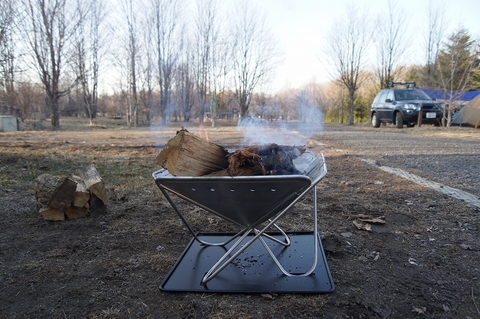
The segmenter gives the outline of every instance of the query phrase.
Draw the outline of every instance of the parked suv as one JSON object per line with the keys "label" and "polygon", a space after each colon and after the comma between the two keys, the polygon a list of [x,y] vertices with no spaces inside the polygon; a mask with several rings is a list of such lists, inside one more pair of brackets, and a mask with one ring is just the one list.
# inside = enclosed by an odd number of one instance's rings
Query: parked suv
{"label": "parked suv", "polygon": [[426,93],[415,86],[415,82],[389,82],[386,88],[379,92],[372,103],[370,116],[372,125],[376,128],[380,127],[381,123],[391,123],[395,124],[397,128],[401,128],[405,125],[412,128],[418,121],[418,113],[422,107],[422,124],[431,124],[440,125],[443,114],[441,104],[430,98]]}

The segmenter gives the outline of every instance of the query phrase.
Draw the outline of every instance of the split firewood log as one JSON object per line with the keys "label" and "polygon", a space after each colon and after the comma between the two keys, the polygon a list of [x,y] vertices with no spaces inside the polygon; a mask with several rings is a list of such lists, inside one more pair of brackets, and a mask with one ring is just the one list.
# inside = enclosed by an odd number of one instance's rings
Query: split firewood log
{"label": "split firewood log", "polygon": [[92,164],[84,168],[78,169],[78,174],[84,182],[88,190],[102,200],[105,205],[109,206],[109,200],[107,192],[102,179],[99,173],[93,164]]}
{"label": "split firewood log", "polygon": [[56,190],[63,182],[66,176],[57,176],[49,174],[40,174],[35,180],[35,197],[38,202],[44,205],[48,205],[51,199],[52,195]]}
{"label": "split firewood log", "polygon": [[104,201],[96,196],[97,195],[93,193],[92,192],[91,197],[89,204],[90,215],[93,217],[97,217],[103,214],[107,211],[107,207],[105,205]]}
{"label": "split firewood log", "polygon": [[215,177],[218,176],[232,176],[228,174],[228,169],[229,168],[218,171],[213,172],[209,174],[203,176]]}
{"label": "split firewood log", "polygon": [[77,183],[75,192],[74,197],[73,206],[76,207],[82,208],[83,207],[87,204],[90,199],[90,193],[83,179],[80,177],[76,175],[71,175],[73,176],[69,177]]}
{"label": "split firewood log", "polygon": [[60,209],[47,206],[42,206],[39,211],[42,216],[44,220],[55,221],[60,221],[65,220],[65,216],[64,211]]}
{"label": "split firewood log", "polygon": [[169,171],[170,174],[178,176],[200,176],[224,169],[228,167],[228,162],[226,158],[228,151],[224,148],[218,145],[202,139],[189,132],[185,128],[177,132],[176,136],[169,140],[156,158],[158,164]]}
{"label": "split firewood log", "polygon": [[65,214],[68,219],[80,218],[85,217],[89,215],[89,211],[86,207],[82,207],[70,206],[63,209],[63,210]]}
{"label": "split firewood log", "polygon": [[42,174],[35,179],[36,190],[35,195],[38,201],[44,205],[54,208],[60,209],[67,206],[70,206],[73,201],[76,188],[77,187],[75,182],[66,176],[62,176],[60,177],[48,174]]}

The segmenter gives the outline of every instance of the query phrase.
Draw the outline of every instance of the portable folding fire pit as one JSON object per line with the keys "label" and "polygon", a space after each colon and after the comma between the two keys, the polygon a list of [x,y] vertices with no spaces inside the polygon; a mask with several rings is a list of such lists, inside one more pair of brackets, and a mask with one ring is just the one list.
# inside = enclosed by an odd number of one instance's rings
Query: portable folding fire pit
{"label": "portable folding fire pit", "polygon": [[[328,293],[335,289],[317,229],[317,196],[316,185],[328,173],[323,154],[316,156],[308,151],[294,161],[296,168],[305,175],[283,175],[199,177],[172,176],[167,170],[163,169],[153,173],[153,178],[160,189],[193,236],[189,244],[161,284],[160,289],[167,291],[213,292],[237,292],[254,293],[265,292],[288,293]],[[242,228],[238,233],[196,233],[172,200],[169,194],[174,194],[181,198]],[[274,224],[309,192],[313,194],[313,226],[311,230],[299,232],[287,232]]]}

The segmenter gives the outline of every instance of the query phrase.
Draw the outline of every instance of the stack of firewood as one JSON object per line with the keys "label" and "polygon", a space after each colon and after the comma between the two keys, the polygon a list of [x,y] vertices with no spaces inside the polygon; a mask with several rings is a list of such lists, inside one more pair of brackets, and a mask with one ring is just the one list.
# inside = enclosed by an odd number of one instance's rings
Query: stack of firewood
{"label": "stack of firewood", "polygon": [[106,208],[109,204],[108,196],[103,181],[94,165],[79,169],[77,174],[68,176],[57,176],[49,174],[42,174],[35,179],[35,196],[37,200],[42,206],[39,211],[45,220],[55,221],[89,216],[97,216],[106,212]]}

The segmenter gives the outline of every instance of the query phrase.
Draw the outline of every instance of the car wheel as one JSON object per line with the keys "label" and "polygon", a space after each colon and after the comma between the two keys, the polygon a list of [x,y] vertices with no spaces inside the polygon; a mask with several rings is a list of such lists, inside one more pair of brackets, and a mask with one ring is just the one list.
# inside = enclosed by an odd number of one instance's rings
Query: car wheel
{"label": "car wheel", "polygon": [[396,127],[400,129],[403,128],[403,118],[400,112],[397,112],[396,115]]}
{"label": "car wheel", "polygon": [[373,113],[372,115],[371,122],[373,127],[378,128],[379,128],[381,123],[380,122],[376,113]]}

